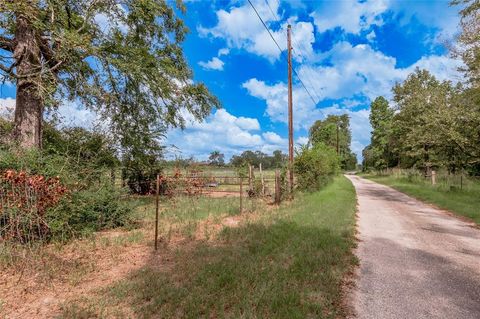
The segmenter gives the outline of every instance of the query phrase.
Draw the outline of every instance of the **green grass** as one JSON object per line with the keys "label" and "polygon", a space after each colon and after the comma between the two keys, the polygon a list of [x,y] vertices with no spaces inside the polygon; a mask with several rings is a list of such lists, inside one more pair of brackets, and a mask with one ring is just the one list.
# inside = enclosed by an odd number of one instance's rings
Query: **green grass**
{"label": "green grass", "polygon": [[[107,305],[116,309],[128,308],[136,317],[147,318],[337,318],[348,315],[342,303],[342,284],[346,274],[356,262],[352,249],[355,244],[354,233],[356,201],[354,188],[348,180],[339,176],[333,183],[317,193],[298,195],[294,202],[286,204],[278,209],[267,210],[256,220],[237,228],[225,228],[215,243],[196,242],[194,247],[178,248],[174,255],[173,266],[163,267],[149,264],[113,286],[101,291],[93,302],[98,305]],[[64,317],[74,317],[83,311],[90,315],[93,310],[99,317],[108,312],[100,306],[93,307],[91,303],[82,307],[74,304],[65,305]]]}
{"label": "green grass", "polygon": [[439,207],[450,211],[459,215],[467,217],[471,219],[475,222],[480,225],[480,185],[471,185],[465,190],[461,190],[456,187],[451,189],[442,184],[433,187],[429,182],[418,179],[411,180],[407,177],[384,176],[372,175],[362,175],[369,179],[392,187],[402,192],[412,196],[418,199],[435,205]]}

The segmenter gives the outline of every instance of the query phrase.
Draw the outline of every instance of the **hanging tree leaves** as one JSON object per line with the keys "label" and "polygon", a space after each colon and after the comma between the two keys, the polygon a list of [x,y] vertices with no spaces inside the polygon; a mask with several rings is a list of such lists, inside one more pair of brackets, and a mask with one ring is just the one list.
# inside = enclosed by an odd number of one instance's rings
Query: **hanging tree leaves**
{"label": "hanging tree leaves", "polygon": [[[112,131],[118,135],[122,144],[148,143],[144,139],[158,137],[169,126],[183,126],[185,121],[182,115],[187,111],[199,120],[208,115],[212,107],[219,107],[219,102],[203,84],[192,83],[192,73],[183,55],[181,45],[187,30],[181,19],[176,16],[175,10],[162,0],[3,0],[0,5],[0,73],[4,80],[15,83],[17,91],[14,136],[23,147],[41,147],[42,118],[45,108],[54,108],[67,99],[81,103],[85,107],[96,112],[106,120]],[[185,8],[179,0],[176,8],[184,13]]]}

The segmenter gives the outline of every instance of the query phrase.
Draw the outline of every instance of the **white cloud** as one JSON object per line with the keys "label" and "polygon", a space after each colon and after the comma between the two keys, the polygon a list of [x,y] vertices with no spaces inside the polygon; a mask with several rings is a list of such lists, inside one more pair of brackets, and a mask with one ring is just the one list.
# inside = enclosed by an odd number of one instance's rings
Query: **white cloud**
{"label": "white cloud", "polygon": [[277,144],[280,144],[286,142],[286,140],[280,137],[277,133],[271,132],[266,132],[262,134],[262,135],[266,142]]}
{"label": "white cloud", "polygon": [[13,98],[0,98],[0,117],[1,117],[8,120],[12,120],[14,116],[15,105],[15,101],[17,101]]}
{"label": "white cloud", "polygon": [[374,30],[371,31],[371,32],[366,35],[366,39],[370,41],[371,42],[373,42],[376,38],[376,34]]}
{"label": "white cloud", "polygon": [[[403,68],[396,68],[396,59],[388,56],[364,44],[354,46],[347,42],[339,42],[332,49],[321,56],[322,62],[329,61],[328,65],[304,65],[298,71],[311,92],[317,92],[322,100],[330,99],[335,100],[340,100],[341,106],[337,105],[321,109],[317,107],[299,84],[295,84],[293,90],[294,112],[294,128],[308,129],[315,120],[323,118],[329,114],[348,114],[351,118],[352,138],[352,149],[360,156],[361,149],[369,143],[370,136],[369,109],[355,110],[352,109],[366,104],[381,94],[390,100],[392,96],[391,89],[395,82],[404,80],[417,67],[427,69],[440,80],[451,79],[462,80],[457,70],[460,65],[460,61],[444,56],[432,56],[424,57],[409,67]],[[241,85],[247,90],[249,94],[265,101],[266,105],[266,113],[272,121],[287,123],[287,85],[283,82],[269,84],[256,78],[252,78]]]}
{"label": "white cloud", "polygon": [[311,14],[318,29],[321,32],[337,28],[338,27],[348,33],[357,34],[364,30],[368,30],[373,24],[382,26],[383,22],[381,15],[383,13],[388,9],[388,1],[384,0],[369,0],[361,2],[353,0],[347,1],[330,1],[322,5]]}
{"label": "white cloud", "polygon": [[295,143],[295,144],[300,145],[305,145],[309,142],[309,138],[304,136],[302,136],[298,138],[297,139]]}
{"label": "white cloud", "polygon": [[59,117],[61,121],[61,125],[67,127],[82,127],[88,129],[92,129],[99,126],[104,126],[106,125],[99,117],[96,113],[92,111],[85,108],[78,103],[74,102],[67,102],[60,105],[59,107],[55,112]]}
{"label": "white cloud", "polygon": [[226,48],[223,48],[219,50],[217,55],[220,57],[220,56],[224,55],[228,55],[230,53],[230,49]]}
{"label": "white cloud", "polygon": [[393,1],[390,5],[390,10],[398,14],[400,18],[400,22],[403,26],[409,23],[414,19],[419,21],[423,24],[430,27],[436,28],[437,32],[434,39],[438,42],[442,42],[447,39],[451,39],[456,34],[459,29],[459,17],[458,12],[464,5],[450,6],[448,0],[440,0],[438,1]]}
{"label": "white cloud", "polygon": [[213,57],[210,61],[205,62],[203,61],[199,61],[201,62],[197,63],[205,69],[210,70],[223,70],[224,64],[224,62],[217,57]]}
{"label": "white cloud", "polygon": [[[217,11],[216,14],[218,21],[214,27],[210,28],[198,27],[199,34],[202,36],[210,36],[225,39],[228,48],[244,49],[248,52],[256,54],[265,58],[272,62],[278,59],[281,54],[279,50],[249,4],[245,3],[244,5],[231,7],[228,11],[222,9]],[[295,46],[295,53],[294,58],[301,61],[314,56],[312,45],[314,41],[314,31],[312,23],[307,22],[296,22],[297,18],[292,18],[287,22],[285,21],[275,29],[271,26],[277,21],[264,0],[258,0],[253,3],[271,31],[272,35],[279,45],[282,50],[286,49],[286,38],[287,26],[290,22],[292,26],[292,40]],[[273,12],[278,12],[278,2],[271,1],[270,6]]]}
{"label": "white cloud", "polygon": [[227,159],[233,155],[238,154],[245,150],[259,150],[266,153],[270,153],[278,149],[284,151],[288,146],[286,140],[282,138],[274,132],[266,132],[262,134],[258,120],[253,118],[237,117],[223,109],[219,109],[202,122],[191,119],[188,121],[185,130],[175,129],[170,130],[167,135],[166,143],[170,145],[175,145],[175,149],[172,148],[167,152],[167,157],[173,157],[178,152],[174,149],[181,150],[181,155],[185,157],[194,156],[199,159],[206,159],[211,151],[218,150],[225,154]]}

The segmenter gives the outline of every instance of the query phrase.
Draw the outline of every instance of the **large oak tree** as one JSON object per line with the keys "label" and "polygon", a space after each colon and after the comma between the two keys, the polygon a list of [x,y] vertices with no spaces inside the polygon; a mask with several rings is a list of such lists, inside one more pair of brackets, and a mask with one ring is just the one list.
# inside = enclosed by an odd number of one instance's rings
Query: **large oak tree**
{"label": "large oak tree", "polygon": [[203,84],[193,84],[192,73],[183,55],[181,45],[187,31],[182,21],[177,17],[176,12],[185,10],[180,0],[177,5],[177,11],[162,0],[0,0],[0,74],[4,80],[16,84],[16,104],[14,120],[14,138],[24,147],[41,147],[43,113],[47,109],[53,109],[66,100],[71,100],[98,113],[118,136],[123,144],[129,145],[140,139],[161,133],[169,126],[183,126],[185,110],[199,119],[205,117],[213,107],[220,106],[218,101]]}

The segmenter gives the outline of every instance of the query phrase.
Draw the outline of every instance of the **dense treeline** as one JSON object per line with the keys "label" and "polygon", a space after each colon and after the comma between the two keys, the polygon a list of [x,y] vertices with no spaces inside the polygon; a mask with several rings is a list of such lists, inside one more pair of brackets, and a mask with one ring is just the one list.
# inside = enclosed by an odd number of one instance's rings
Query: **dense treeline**
{"label": "dense treeline", "polygon": [[393,88],[393,104],[391,107],[385,98],[379,96],[371,105],[370,122],[373,130],[370,145],[363,150],[364,169],[383,169],[391,167],[412,168],[423,169],[427,174],[430,169],[444,168],[451,173],[463,171],[476,175],[480,175],[480,41],[478,35],[480,31],[480,8],[476,1],[454,1],[453,4],[466,3],[466,7],[460,12],[462,17],[461,24],[463,31],[458,40],[454,53],[463,59],[465,66],[462,70],[466,76],[464,83],[455,84],[450,81],[439,81],[429,71],[417,69],[402,83],[397,83]]}
{"label": "dense treeline", "polygon": [[256,151],[246,150],[242,154],[231,156],[230,164],[236,167],[239,167],[248,164],[259,167],[261,163],[263,169],[281,168],[285,166],[289,156],[283,153],[279,150],[274,151],[271,156],[260,151]]}
{"label": "dense treeline", "polygon": [[423,169],[426,173],[431,169],[444,168],[452,173],[465,170],[472,174],[480,174],[480,120],[478,103],[474,98],[474,90],[460,85],[454,85],[448,81],[440,81],[427,71],[417,69],[402,83],[396,84],[393,89],[393,97],[394,107],[390,106],[386,98],[378,97],[371,105],[370,123],[373,129],[372,133],[371,144],[364,149],[363,153],[365,169],[383,169],[391,167],[412,168]]}

